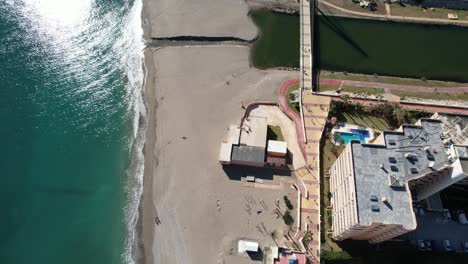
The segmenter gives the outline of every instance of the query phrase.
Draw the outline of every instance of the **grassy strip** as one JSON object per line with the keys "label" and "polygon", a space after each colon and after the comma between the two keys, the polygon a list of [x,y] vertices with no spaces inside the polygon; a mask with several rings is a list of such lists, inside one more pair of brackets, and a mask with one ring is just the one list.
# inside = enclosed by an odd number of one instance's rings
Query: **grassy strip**
{"label": "grassy strip", "polygon": [[267,136],[268,140],[274,140],[281,141],[285,141],[280,127],[278,126],[276,126],[268,125],[267,132]]}
{"label": "grassy strip", "polygon": [[389,126],[388,125],[383,118],[370,115],[361,115],[346,113],[343,114],[344,119],[341,121],[343,121],[349,124],[353,124],[362,127],[367,127],[379,131],[389,130]]}
{"label": "grassy strip", "polygon": [[458,94],[450,93],[429,93],[413,92],[401,91],[393,90],[392,93],[401,97],[411,97],[423,99],[445,100],[455,100],[468,101],[468,94],[464,93],[456,93]]}
{"label": "grassy strip", "polygon": [[291,109],[298,114],[299,114],[299,107],[297,103],[290,103],[291,93],[299,89],[300,84],[299,83],[297,84],[291,85],[286,92],[285,98],[287,102],[289,108]]}
{"label": "grassy strip", "polygon": [[448,19],[448,15],[449,13],[458,15],[459,20],[468,20],[468,10],[455,10],[440,8],[436,8],[424,9],[420,6],[405,5],[401,5],[397,3],[393,3],[395,4],[390,5],[391,9],[391,14],[397,16],[421,17],[426,18],[435,18]]}
{"label": "grassy strip", "polygon": [[324,140],[322,142],[320,151],[321,159],[320,157],[321,167],[321,195],[322,227],[322,231],[321,236],[322,244],[321,246],[323,251],[328,251],[341,252],[342,248],[336,243],[326,234],[327,230],[332,229],[332,224],[331,211],[325,211],[325,208],[330,205],[329,194],[330,191],[329,178],[324,178],[325,172],[328,172],[333,163],[334,163],[339,155],[344,150],[345,146],[337,146],[332,143],[330,134],[329,132],[324,136]]}
{"label": "grassy strip", "polygon": [[320,71],[320,78],[330,79],[351,80],[357,81],[374,82],[386,83],[391,84],[412,85],[416,86],[439,87],[457,87],[466,85],[468,84],[453,82],[438,81],[432,80],[425,80],[408,78],[404,78],[384,76],[377,76],[371,75],[359,74],[336,72]]}
{"label": "grassy strip", "polygon": [[[371,95],[382,94],[385,92],[384,89],[380,88],[369,87],[347,86],[343,85],[345,86],[342,86],[344,92],[346,92],[358,94],[364,94]],[[319,91],[336,91],[340,86],[341,85],[335,84],[320,84],[319,87]]]}

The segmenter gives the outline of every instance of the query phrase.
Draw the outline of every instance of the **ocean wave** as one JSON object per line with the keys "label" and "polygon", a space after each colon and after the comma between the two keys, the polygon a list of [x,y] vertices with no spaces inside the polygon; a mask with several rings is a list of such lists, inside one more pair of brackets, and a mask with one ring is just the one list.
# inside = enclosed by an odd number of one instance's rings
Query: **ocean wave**
{"label": "ocean wave", "polygon": [[143,190],[144,158],[143,150],[147,127],[147,116],[143,96],[144,77],[143,66],[143,52],[144,46],[143,37],[143,31],[141,22],[142,0],[136,0],[130,10],[126,18],[128,24],[126,34],[129,39],[122,38],[122,46],[126,48],[129,52],[123,54],[121,63],[125,65],[128,81],[127,98],[131,98],[130,105],[134,113],[133,122],[133,140],[130,147],[130,165],[126,173],[127,174],[124,192],[126,197],[126,204],[124,208],[124,219],[126,227],[126,235],[124,243],[124,249],[121,256],[123,263],[130,264],[134,263],[133,254],[133,250],[135,242],[136,232],[135,228],[138,220],[138,208]]}

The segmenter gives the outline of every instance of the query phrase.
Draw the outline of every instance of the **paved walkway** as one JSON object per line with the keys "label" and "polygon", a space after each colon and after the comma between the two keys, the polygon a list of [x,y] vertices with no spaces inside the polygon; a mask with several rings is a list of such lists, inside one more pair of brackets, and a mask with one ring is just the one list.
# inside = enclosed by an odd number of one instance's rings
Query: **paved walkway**
{"label": "paved walkway", "polygon": [[295,236],[299,242],[307,230],[312,233],[312,240],[307,249],[307,253],[312,263],[318,263],[320,254],[320,178],[319,161],[320,141],[328,112],[330,101],[330,97],[313,95],[309,89],[303,92],[303,105],[305,132],[306,138],[304,138],[304,133],[299,115],[289,108],[285,96],[288,88],[293,85],[299,83],[299,80],[288,80],[280,87],[279,105],[286,115],[294,121],[298,140],[302,152],[306,160],[306,166],[294,172],[299,180],[295,183],[301,194],[299,230]]}
{"label": "paved walkway", "polygon": [[310,90],[304,90],[302,100],[303,104],[304,124],[306,136],[306,162],[307,166],[306,173],[300,174],[298,177],[306,187],[308,195],[301,198],[301,221],[303,230],[310,230],[312,233],[312,239],[309,245],[309,252],[319,260],[320,248],[320,142],[328,114],[331,98],[314,95]]}
{"label": "paved walkway", "polygon": [[393,84],[373,82],[357,81],[348,80],[332,79],[320,79],[320,84],[330,84],[341,85],[343,82],[343,85],[359,87],[363,87],[378,88],[394,90],[413,92],[432,92],[453,93],[463,93],[468,92],[468,86],[450,87],[434,87],[420,86],[397,84]]}
{"label": "paved walkway", "polygon": [[356,16],[371,17],[385,19],[398,21],[413,22],[439,23],[450,24],[464,25],[468,25],[468,20],[458,20],[442,19],[432,18],[414,17],[410,17],[390,15],[385,15],[366,13],[359,12],[346,9],[335,5],[324,0],[318,0],[322,3],[328,6],[338,10],[342,12]]}
{"label": "paved walkway", "polygon": [[302,124],[300,116],[295,112],[291,109],[290,109],[286,100],[287,100],[286,95],[288,88],[291,86],[299,83],[299,79],[291,79],[293,80],[288,80],[282,84],[279,94],[279,105],[282,111],[290,118],[294,121],[295,126],[296,130],[297,138],[301,151],[305,158],[306,154],[305,147],[304,141],[305,143],[304,134],[302,128]]}

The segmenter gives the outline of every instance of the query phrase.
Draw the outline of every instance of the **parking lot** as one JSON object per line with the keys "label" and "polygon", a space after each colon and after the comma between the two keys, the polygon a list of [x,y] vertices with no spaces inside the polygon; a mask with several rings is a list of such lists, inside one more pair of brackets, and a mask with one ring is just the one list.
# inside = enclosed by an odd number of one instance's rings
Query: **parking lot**
{"label": "parking lot", "polygon": [[[468,240],[468,225],[461,225],[456,218],[448,219],[444,217],[442,212],[436,211],[426,211],[423,216],[417,215],[417,229],[414,231],[407,234],[407,238],[415,243],[419,240],[427,240],[432,241],[432,245],[433,251],[445,251],[443,244],[443,240],[449,240],[453,251],[458,252],[463,252],[463,242]],[[452,217],[456,217],[454,214]]]}

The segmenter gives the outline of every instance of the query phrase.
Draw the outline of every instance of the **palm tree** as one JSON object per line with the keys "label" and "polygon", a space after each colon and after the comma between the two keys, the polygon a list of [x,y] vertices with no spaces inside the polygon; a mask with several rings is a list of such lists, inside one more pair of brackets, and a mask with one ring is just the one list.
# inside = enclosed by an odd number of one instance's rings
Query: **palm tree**
{"label": "palm tree", "polygon": [[277,233],[276,230],[272,230],[274,231],[271,231],[270,235],[271,237],[275,243],[276,244],[278,245],[276,241],[277,237]]}

